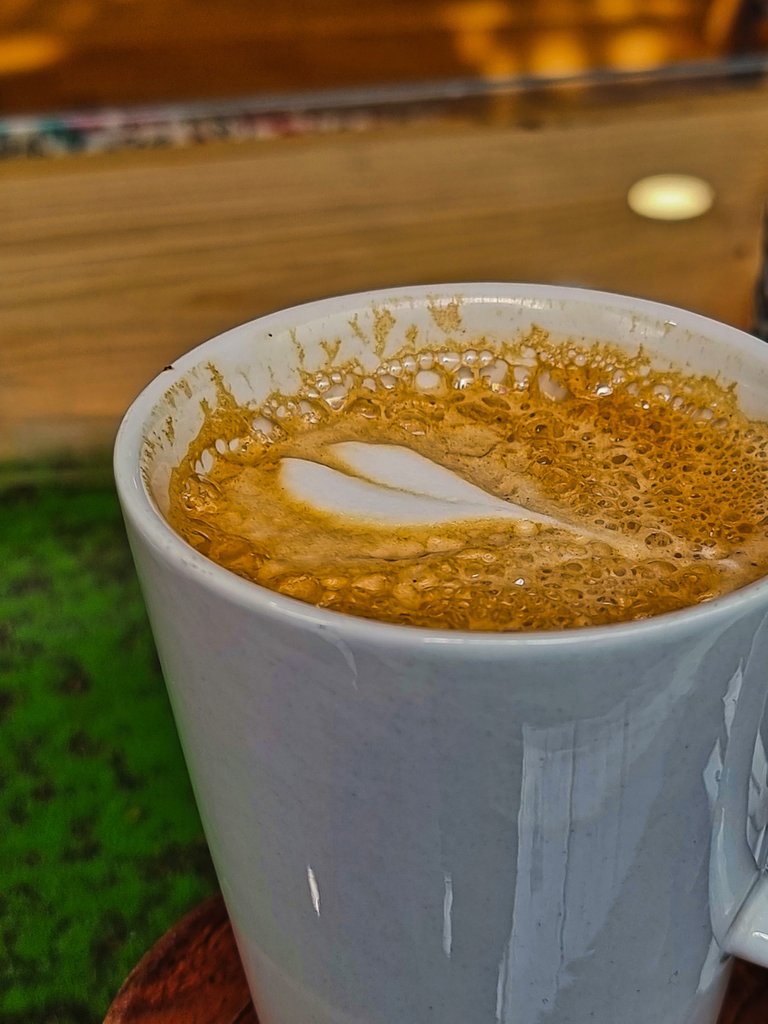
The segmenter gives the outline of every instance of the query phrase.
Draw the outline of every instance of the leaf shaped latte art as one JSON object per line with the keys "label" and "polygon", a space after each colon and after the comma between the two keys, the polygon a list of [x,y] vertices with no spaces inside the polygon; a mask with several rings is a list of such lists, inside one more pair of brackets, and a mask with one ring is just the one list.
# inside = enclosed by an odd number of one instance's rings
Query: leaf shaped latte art
{"label": "leaf shaped latte art", "polygon": [[452,471],[403,446],[352,441],[330,445],[328,451],[334,462],[351,471],[347,473],[318,462],[297,458],[282,458],[280,469],[281,484],[291,499],[322,513],[334,515],[363,524],[408,527],[406,526],[435,525],[492,519],[534,524],[567,531],[614,545],[620,543],[626,548],[626,539],[619,540],[606,532],[537,512],[489,493],[462,478]]}

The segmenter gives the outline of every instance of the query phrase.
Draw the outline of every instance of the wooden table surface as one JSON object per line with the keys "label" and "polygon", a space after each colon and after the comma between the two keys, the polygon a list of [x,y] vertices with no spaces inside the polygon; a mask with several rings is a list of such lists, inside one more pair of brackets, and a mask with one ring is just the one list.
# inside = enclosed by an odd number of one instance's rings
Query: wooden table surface
{"label": "wooden table surface", "polygon": [[[216,895],[195,909],[164,935],[135,968],[114,1001],[103,1024],[258,1024],[237,953],[227,914],[221,897]],[[765,1024],[768,1019],[768,971],[737,961],[719,1024]]]}
{"label": "wooden table surface", "polygon": [[[120,416],[141,387],[179,354],[217,332],[274,309],[331,294],[377,287],[447,281],[534,281],[579,284],[672,302],[749,329],[759,257],[762,210],[768,196],[768,85],[757,84],[713,93],[710,89],[630,104],[626,97],[596,105],[569,94],[526,113],[516,100],[501,99],[479,121],[445,118],[426,124],[256,142],[221,143],[192,148],[0,163],[0,330],[4,362],[0,378],[0,459],[24,459],[66,448],[82,451],[109,445]],[[643,220],[627,208],[626,191],[637,178],[661,171],[694,173],[708,179],[716,190],[716,203],[709,215],[680,224]]]}

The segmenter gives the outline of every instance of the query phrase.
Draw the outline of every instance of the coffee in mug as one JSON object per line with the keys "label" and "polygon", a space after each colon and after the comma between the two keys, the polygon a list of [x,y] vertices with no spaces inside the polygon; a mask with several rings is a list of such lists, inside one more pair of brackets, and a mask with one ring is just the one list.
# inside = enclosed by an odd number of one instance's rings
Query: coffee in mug
{"label": "coffee in mug", "polygon": [[353,361],[305,374],[301,389],[292,394],[272,393],[258,409],[238,404],[220,381],[217,401],[171,479],[169,521],[189,543],[222,566],[275,591],[323,607],[393,623],[468,630],[548,630],[639,619],[704,602],[752,582],[768,570],[768,424],[750,420],[739,409],[729,382],[672,368],[655,369],[642,351],[632,354],[603,341],[553,341],[544,330],[535,328],[491,346],[482,336],[431,348],[407,347],[372,368]]}

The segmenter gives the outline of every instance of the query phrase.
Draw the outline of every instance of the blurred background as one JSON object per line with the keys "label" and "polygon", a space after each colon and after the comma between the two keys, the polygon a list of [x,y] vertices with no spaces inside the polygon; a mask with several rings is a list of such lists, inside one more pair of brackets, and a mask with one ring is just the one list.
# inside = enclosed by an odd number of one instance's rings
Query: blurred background
{"label": "blurred background", "polygon": [[111,484],[108,452],[120,416],[137,391],[175,356],[217,332],[273,309],[332,293],[429,281],[512,280],[574,283],[666,300],[768,334],[762,223],[768,188],[768,3],[760,0],[293,0],[2,0],[0,15],[0,817],[0,1023],[99,1022],[126,974],[161,933],[216,887],[164,695]]}
{"label": "blurred background", "polygon": [[5,0],[0,16],[0,73],[3,77],[0,109],[5,114],[87,107],[239,97],[263,93],[432,81],[450,78],[572,75],[602,69],[637,71],[683,62],[723,59],[764,49],[768,42],[765,4],[757,0],[419,0],[390,0],[386,5],[369,0],[222,0],[217,4],[196,0]]}

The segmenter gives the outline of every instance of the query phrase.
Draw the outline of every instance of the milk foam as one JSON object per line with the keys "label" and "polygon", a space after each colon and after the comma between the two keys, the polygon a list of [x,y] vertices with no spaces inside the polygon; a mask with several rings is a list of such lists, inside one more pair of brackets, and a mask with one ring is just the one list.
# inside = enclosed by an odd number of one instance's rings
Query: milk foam
{"label": "milk foam", "polygon": [[401,525],[460,523],[464,521],[496,519],[533,522],[568,528],[566,524],[499,498],[462,479],[456,474],[403,446],[360,442],[343,442],[329,447],[328,454],[337,456],[344,465],[359,475],[352,476],[319,463],[293,458],[281,459],[281,483],[291,498],[315,510],[369,523]]}
{"label": "milk foam", "polygon": [[283,458],[280,464],[280,481],[289,499],[312,510],[370,526],[459,525],[465,521],[515,521],[519,533],[525,533],[525,524],[539,524],[571,532],[579,537],[599,540],[640,558],[648,552],[627,538],[618,538],[609,532],[592,529],[585,524],[576,525],[564,519],[540,513],[489,493],[405,446],[348,441],[329,446],[325,453],[358,476],[341,472],[321,463],[295,458]]}

